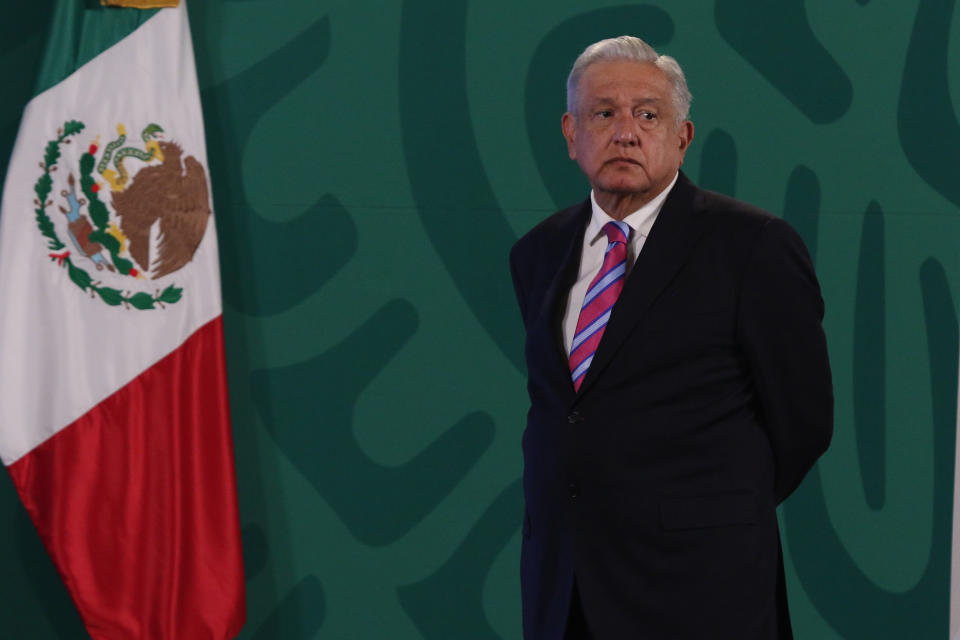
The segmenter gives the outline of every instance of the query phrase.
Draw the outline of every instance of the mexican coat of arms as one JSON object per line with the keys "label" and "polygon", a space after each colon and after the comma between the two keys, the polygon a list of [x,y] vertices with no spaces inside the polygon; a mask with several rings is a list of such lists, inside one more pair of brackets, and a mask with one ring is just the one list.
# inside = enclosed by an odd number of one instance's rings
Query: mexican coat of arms
{"label": "mexican coat of arms", "polygon": [[67,271],[70,281],[108,305],[143,310],[160,308],[180,301],[184,290],[171,283],[162,289],[149,287],[152,282],[176,272],[191,261],[205,233],[211,213],[205,168],[192,156],[186,155],[179,144],[164,139],[162,127],[150,122],[140,132],[138,143],[128,142],[126,126],[117,124],[116,136],[102,146],[96,137],[81,155],[76,167],[61,166],[61,145],[70,144],[86,129],[84,123],[71,119],[58,130],[57,137],[47,143],[41,167],[43,172],[34,184],[37,227],[46,240],[51,260]]}

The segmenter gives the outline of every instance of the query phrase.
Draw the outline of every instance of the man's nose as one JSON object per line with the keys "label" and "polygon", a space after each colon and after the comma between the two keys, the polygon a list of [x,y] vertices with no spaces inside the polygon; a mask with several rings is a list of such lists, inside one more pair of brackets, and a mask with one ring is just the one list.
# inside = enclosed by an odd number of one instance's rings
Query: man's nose
{"label": "man's nose", "polygon": [[615,123],[614,134],[614,142],[626,146],[636,146],[639,142],[639,138],[637,130],[637,124],[631,114],[618,117]]}

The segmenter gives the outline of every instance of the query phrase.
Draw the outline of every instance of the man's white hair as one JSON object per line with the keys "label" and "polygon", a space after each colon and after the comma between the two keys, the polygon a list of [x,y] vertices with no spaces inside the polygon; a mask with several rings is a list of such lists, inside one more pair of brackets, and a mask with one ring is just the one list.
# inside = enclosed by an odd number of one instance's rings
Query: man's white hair
{"label": "man's white hair", "polygon": [[654,64],[665,73],[673,89],[673,100],[678,124],[688,118],[692,96],[688,88],[685,76],[679,64],[673,57],[659,54],[648,44],[639,38],[631,36],[622,36],[599,41],[587,47],[577,58],[567,79],[567,111],[576,116],[579,83],[583,74],[589,66],[599,61],[621,59]]}

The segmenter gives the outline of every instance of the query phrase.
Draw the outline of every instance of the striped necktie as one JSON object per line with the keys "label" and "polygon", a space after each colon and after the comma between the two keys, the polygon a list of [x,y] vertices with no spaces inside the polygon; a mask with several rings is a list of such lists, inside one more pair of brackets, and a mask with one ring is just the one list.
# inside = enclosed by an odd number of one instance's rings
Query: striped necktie
{"label": "striped necktie", "polygon": [[590,284],[583,302],[570,351],[569,366],[575,390],[579,390],[585,374],[591,363],[615,304],[623,288],[626,273],[627,243],[631,229],[629,225],[621,221],[609,221],[602,229],[608,240],[608,244],[601,269]]}

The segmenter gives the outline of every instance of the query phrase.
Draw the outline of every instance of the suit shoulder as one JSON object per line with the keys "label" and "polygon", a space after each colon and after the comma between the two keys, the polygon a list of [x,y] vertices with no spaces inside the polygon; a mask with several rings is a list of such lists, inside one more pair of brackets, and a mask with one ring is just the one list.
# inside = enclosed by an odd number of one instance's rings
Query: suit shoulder
{"label": "suit shoulder", "polygon": [[703,210],[713,218],[723,222],[753,227],[761,227],[777,217],[771,213],[751,204],[720,193],[706,190],[700,190],[700,204]]}
{"label": "suit shoulder", "polygon": [[716,192],[701,189],[701,206],[708,219],[719,229],[735,233],[745,233],[755,237],[759,236],[762,230],[764,236],[781,237],[793,240],[800,240],[800,236],[788,221],[756,206]]}
{"label": "suit shoulder", "polygon": [[577,229],[585,207],[589,209],[589,200],[566,208],[554,213],[538,223],[520,238],[516,241],[511,250],[511,257],[538,252],[569,239],[571,231]]}

